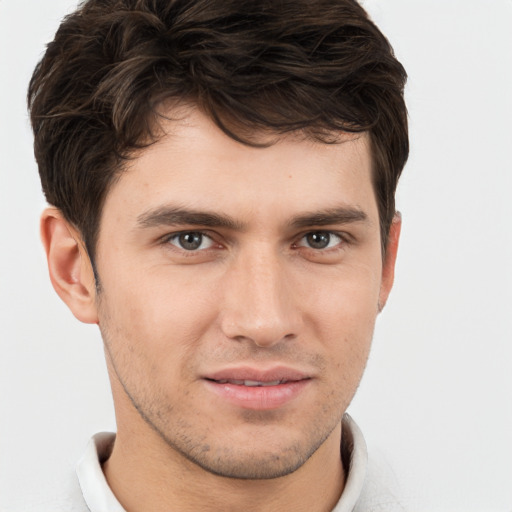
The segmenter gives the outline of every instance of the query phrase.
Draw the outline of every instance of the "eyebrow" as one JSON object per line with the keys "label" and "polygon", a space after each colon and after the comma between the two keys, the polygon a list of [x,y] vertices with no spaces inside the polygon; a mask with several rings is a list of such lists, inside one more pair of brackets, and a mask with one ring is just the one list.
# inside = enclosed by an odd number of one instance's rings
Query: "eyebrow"
{"label": "eyebrow", "polygon": [[[235,231],[244,231],[248,225],[235,220],[231,217],[217,213],[192,210],[180,207],[162,206],[143,213],[137,217],[137,225],[142,228],[149,228],[161,226],[182,225],[204,226],[214,228],[223,228]],[[317,226],[321,226],[369,221],[367,214],[359,208],[345,206],[302,214],[289,220],[289,226],[296,229]]]}
{"label": "eyebrow", "polygon": [[302,228],[314,226],[323,226],[337,224],[346,224],[358,222],[369,222],[368,215],[361,209],[353,207],[341,207],[303,214],[293,219],[290,223],[291,226],[295,228]]}
{"label": "eyebrow", "polygon": [[238,222],[228,216],[211,212],[196,211],[178,207],[171,207],[163,206],[143,213],[137,217],[137,223],[139,227],[146,228],[156,227],[164,225],[193,225],[242,231],[246,226]]}

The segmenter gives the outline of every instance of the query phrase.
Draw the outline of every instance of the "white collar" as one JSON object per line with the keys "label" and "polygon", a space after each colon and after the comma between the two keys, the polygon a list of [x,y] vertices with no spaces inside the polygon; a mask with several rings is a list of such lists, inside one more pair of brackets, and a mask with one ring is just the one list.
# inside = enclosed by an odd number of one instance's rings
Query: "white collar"
{"label": "white collar", "polygon": [[106,432],[95,434],[90,440],[82,457],[79,461],[76,470],[83,496],[88,507],[91,512],[126,512],[116,498],[109,486],[102,470],[101,465],[110,456],[115,438],[115,434]]}
{"label": "white collar", "polygon": [[340,499],[332,512],[352,512],[362,492],[365,480],[368,461],[367,449],[363,434],[353,419],[346,413],[343,418],[342,425],[342,435],[341,446],[342,460],[348,459],[348,469],[344,463],[347,475],[345,485]]}
{"label": "white collar", "polygon": [[[86,504],[91,512],[126,512],[116,498],[109,486],[102,471],[101,464],[110,456],[115,438],[115,434],[102,432],[95,435],[90,441],[84,454],[77,465],[77,475]],[[365,478],[367,463],[367,449],[362,433],[353,419],[346,413],[343,418],[343,433],[341,451],[348,459],[344,464],[348,466],[348,474],[342,495],[332,512],[352,512],[361,494]]]}

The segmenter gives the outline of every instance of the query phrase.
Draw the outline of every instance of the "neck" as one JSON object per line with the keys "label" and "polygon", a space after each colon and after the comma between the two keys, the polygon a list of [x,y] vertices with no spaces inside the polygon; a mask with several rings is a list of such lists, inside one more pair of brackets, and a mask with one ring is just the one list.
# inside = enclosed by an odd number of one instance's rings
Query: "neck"
{"label": "neck", "polygon": [[332,510],[341,494],[345,477],[340,456],[341,424],[337,427],[307,462],[293,473],[280,478],[260,480],[245,480],[222,477],[206,471],[188,460],[162,440],[158,434],[145,425],[143,435],[137,435],[137,430],[132,423],[130,430],[119,429],[111,456],[103,465],[103,470],[110,487],[127,512],[163,512],[168,510],[221,512],[245,510],[257,510],[263,512],[275,512],[285,510],[320,512]]}

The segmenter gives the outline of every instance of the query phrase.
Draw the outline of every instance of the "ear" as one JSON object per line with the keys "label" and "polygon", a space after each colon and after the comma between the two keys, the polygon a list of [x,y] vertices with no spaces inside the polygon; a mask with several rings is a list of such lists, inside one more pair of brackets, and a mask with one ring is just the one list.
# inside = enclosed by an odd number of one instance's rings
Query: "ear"
{"label": "ear", "polygon": [[383,262],[382,277],[379,299],[379,313],[384,308],[393,285],[394,279],[394,274],[395,266],[399,243],[402,222],[400,213],[396,212],[391,223],[385,257]]}
{"label": "ear", "polygon": [[79,234],[64,218],[61,212],[55,208],[48,208],[42,213],[40,226],[42,241],[46,252],[51,282],[58,295],[64,301],[76,318],[85,323],[98,323],[98,319],[96,307],[96,289],[94,275],[89,257]]}

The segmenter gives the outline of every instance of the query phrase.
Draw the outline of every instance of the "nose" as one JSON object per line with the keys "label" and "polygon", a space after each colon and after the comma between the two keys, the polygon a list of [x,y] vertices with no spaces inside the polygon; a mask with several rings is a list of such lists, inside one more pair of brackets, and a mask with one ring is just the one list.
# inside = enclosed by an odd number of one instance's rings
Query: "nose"
{"label": "nose", "polygon": [[298,305],[298,297],[294,295],[293,284],[287,271],[286,264],[279,255],[267,250],[253,250],[251,255],[240,255],[232,265],[223,282],[223,306],[221,310],[221,329],[227,337],[240,341],[247,340],[260,347],[271,347],[281,342],[295,338],[299,334],[302,319]]}

